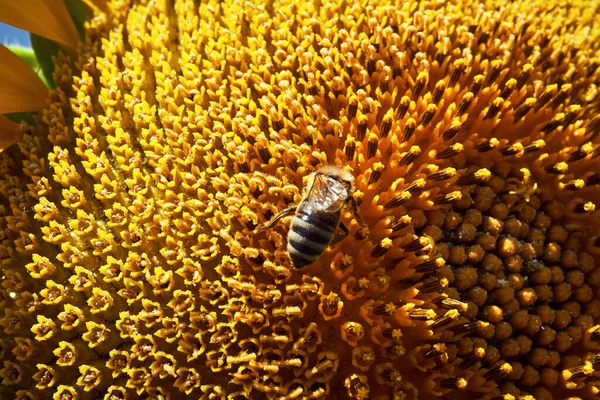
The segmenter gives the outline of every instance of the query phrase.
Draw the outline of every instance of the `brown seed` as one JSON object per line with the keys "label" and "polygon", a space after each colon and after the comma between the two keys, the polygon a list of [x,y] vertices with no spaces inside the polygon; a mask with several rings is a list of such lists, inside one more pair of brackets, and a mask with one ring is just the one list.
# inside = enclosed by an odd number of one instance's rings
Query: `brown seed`
{"label": "brown seed", "polygon": [[495,336],[495,325],[493,324],[488,324],[488,325],[478,330],[477,334],[481,337],[489,341],[490,340]]}
{"label": "brown seed", "polygon": [[566,210],[565,206],[561,203],[554,201],[551,202],[544,207],[544,211],[553,221],[557,221],[561,220],[564,216],[566,212]]}
{"label": "brown seed", "polygon": [[495,290],[494,290],[493,294],[494,298],[496,304],[504,304],[508,302],[513,299],[514,299],[515,293],[513,288],[505,286],[506,287],[501,287]]}
{"label": "brown seed", "polygon": [[583,338],[584,331],[581,327],[577,326],[568,326],[565,331],[568,335],[570,338],[571,344],[575,345],[576,344],[580,342]]}
{"label": "brown seed", "polygon": [[483,219],[483,223],[482,227],[484,231],[489,233],[490,235],[497,236],[502,232],[504,224],[502,221],[496,218],[492,217],[486,217],[484,218]]}
{"label": "brown seed", "polygon": [[564,274],[562,269],[558,266],[554,266],[552,267],[551,268],[552,277],[551,279],[551,283],[556,284],[560,283],[564,281]]}
{"label": "brown seed", "polygon": [[462,216],[454,211],[450,211],[445,218],[444,227],[447,230],[452,230],[459,226],[462,221]]}
{"label": "brown seed", "polygon": [[568,311],[571,317],[574,318],[580,315],[581,313],[581,306],[582,305],[577,302],[573,301],[569,301],[561,305],[561,309]]}
{"label": "brown seed", "polygon": [[523,276],[520,274],[516,273],[512,273],[508,275],[508,280],[510,284],[515,290],[518,290],[522,289],[525,284],[525,280]]}
{"label": "brown seed", "polygon": [[553,297],[555,302],[561,303],[567,301],[570,297],[572,293],[572,292],[571,288],[569,284],[565,282],[563,282],[558,284],[553,287]]}
{"label": "brown seed", "polygon": [[519,218],[521,221],[530,223],[533,222],[536,217],[537,214],[535,209],[529,205],[524,205],[519,214]]}
{"label": "brown seed", "polygon": [[535,303],[537,299],[537,295],[535,291],[531,288],[525,288],[521,290],[520,290],[516,293],[516,297],[521,307],[527,307],[531,306]]}
{"label": "brown seed", "polygon": [[[543,368],[540,372],[540,383],[546,387],[551,388],[553,388],[557,384],[559,376],[559,372],[551,368]],[[548,360],[550,360],[550,356],[548,353]]]}
{"label": "brown seed", "polygon": [[528,243],[523,243],[522,241],[521,246],[521,250],[519,254],[524,260],[530,260],[536,257],[536,254],[535,249],[532,244]]}
{"label": "brown seed", "polygon": [[457,268],[455,272],[455,280],[454,285],[457,289],[461,290],[465,290],[470,288],[474,286],[477,282],[478,275],[476,269],[472,267],[464,267],[460,268]]}
{"label": "brown seed", "polygon": [[504,221],[504,223],[503,232],[508,235],[515,236],[513,237],[518,237],[522,228],[523,224],[519,219],[515,218],[509,218]]}
{"label": "brown seed", "polygon": [[528,355],[528,360],[531,365],[535,367],[540,367],[546,364],[549,359],[549,355],[547,350],[539,347],[534,347]]}
{"label": "brown seed", "polygon": [[595,319],[596,319],[600,318],[600,299],[596,298],[592,298],[589,302],[585,304],[584,311],[585,309],[585,314],[590,316]]}
{"label": "brown seed", "polygon": [[552,350],[548,350],[549,358],[548,362],[547,362],[546,366],[550,368],[554,368],[561,362],[561,358],[560,354],[556,351]]}
{"label": "brown seed", "polygon": [[543,265],[540,265],[529,277],[531,283],[536,284],[546,284],[550,282],[552,278],[552,273],[551,269]]}
{"label": "brown seed", "polygon": [[553,299],[554,295],[554,293],[552,287],[548,285],[535,285],[534,288],[539,303],[545,303],[549,302]]}
{"label": "brown seed", "polygon": [[561,225],[552,225],[548,231],[547,237],[549,241],[555,242],[558,243],[563,243],[567,240],[568,236],[568,231]]}
{"label": "brown seed", "polygon": [[461,314],[466,318],[471,319],[475,319],[479,312],[479,306],[475,303],[471,301],[467,301],[467,310]]}
{"label": "brown seed", "polygon": [[444,236],[444,232],[440,227],[433,225],[427,225],[423,230],[423,235],[426,235],[432,238],[434,241],[439,242]]}
{"label": "brown seed", "polygon": [[498,257],[493,254],[487,253],[482,262],[482,267],[485,271],[492,272],[494,273],[499,271],[502,266],[502,262]]}
{"label": "brown seed", "polygon": [[590,272],[594,269],[595,261],[593,257],[589,254],[585,252],[580,251],[578,254],[578,266],[579,270],[586,274]]}
{"label": "brown seed", "polygon": [[[553,392],[545,388],[538,385],[532,390],[532,398],[534,398],[537,400],[553,400],[554,398]],[[541,377],[540,375],[540,379],[541,381]]]}
{"label": "brown seed", "polygon": [[520,272],[522,268],[523,264],[523,262],[522,258],[518,255],[514,255],[507,257],[504,261],[504,266],[506,271],[509,272]]}
{"label": "brown seed", "polygon": [[533,226],[536,228],[541,229],[548,229],[550,226],[552,221],[550,217],[544,213],[542,212],[538,212],[533,222]]}
{"label": "brown seed", "polygon": [[411,209],[406,215],[410,216],[412,225],[416,228],[420,228],[425,226],[427,222],[427,218],[425,215],[424,211],[421,209]]}
{"label": "brown seed", "polygon": [[519,354],[522,355],[528,354],[530,352],[533,342],[528,336],[522,335],[517,336],[517,340],[519,347]]}
{"label": "brown seed", "polygon": [[489,211],[489,215],[494,218],[499,219],[497,220],[503,221],[507,218],[509,214],[509,210],[505,203],[496,203],[494,204],[493,204]]}
{"label": "brown seed", "polygon": [[458,242],[463,243],[468,243],[475,239],[476,230],[475,226],[467,222],[463,222],[455,229],[454,236]]}
{"label": "brown seed", "polygon": [[443,225],[446,218],[446,213],[442,210],[437,210],[427,211],[426,214],[427,222],[432,225],[439,227]]}
{"label": "brown seed", "polygon": [[482,360],[483,362],[489,365],[493,365],[494,364],[499,360],[501,356],[499,350],[495,347],[496,346],[488,345],[486,349],[486,353],[483,359]]}
{"label": "brown seed", "polygon": [[565,278],[565,282],[569,284],[572,288],[576,288],[582,285],[585,279],[585,276],[581,271],[577,270],[572,270],[567,272]]}
{"label": "brown seed", "polygon": [[518,253],[520,249],[520,245],[519,241],[511,237],[503,237],[498,240],[497,245],[496,253],[499,257],[504,258],[514,255]]}
{"label": "brown seed", "polygon": [[483,308],[483,315],[482,317],[484,320],[494,324],[496,324],[502,320],[503,316],[503,312],[501,308],[497,306],[493,305],[489,305]]}
{"label": "brown seed", "polygon": [[516,312],[520,309],[520,306],[517,300],[513,298],[513,299],[502,305],[502,308],[505,316],[510,316]]}
{"label": "brown seed", "polygon": [[486,233],[487,234],[480,235],[476,240],[476,244],[478,244],[482,247],[484,251],[489,252],[494,250],[496,245],[496,237]]}
{"label": "brown seed", "polygon": [[456,343],[457,349],[458,354],[463,355],[470,353],[473,351],[473,342],[472,338],[468,337],[463,337]]}
{"label": "brown seed", "polygon": [[561,247],[557,243],[551,242],[552,243],[547,243],[543,251],[543,259],[546,263],[550,264],[555,263],[560,259],[561,251]]}
{"label": "brown seed", "polygon": [[524,328],[528,325],[530,316],[527,310],[521,309],[516,312],[511,316],[510,320],[510,324],[515,330],[519,330]]}
{"label": "brown seed", "polygon": [[496,288],[498,285],[498,279],[496,275],[494,274],[486,272],[479,275],[479,285],[485,290],[489,292]]}
{"label": "brown seed", "polygon": [[513,328],[510,323],[509,323],[505,321],[501,321],[495,325],[495,334],[494,339],[498,341],[502,341],[505,340],[510,337],[513,331]]}
{"label": "brown seed", "polygon": [[538,383],[540,379],[540,377],[538,371],[536,370],[531,366],[527,365],[524,369],[523,375],[521,378],[520,383],[524,386],[528,387],[532,387]]}
{"label": "brown seed", "polygon": [[552,327],[558,330],[562,330],[566,328],[571,322],[572,319],[568,311],[564,310],[557,310],[555,313],[555,317],[553,323],[552,322]]}
{"label": "brown seed", "polygon": [[587,303],[593,299],[594,294],[592,289],[589,285],[585,284],[583,284],[575,289],[573,295],[573,299],[578,303],[583,304]]}
{"label": "brown seed", "polygon": [[556,336],[556,331],[550,327],[546,325],[543,325],[540,330],[538,334],[536,336],[536,344],[540,346],[547,346],[549,345],[555,340]]}
{"label": "brown seed", "polygon": [[523,331],[528,335],[531,336],[539,332],[542,327],[542,322],[540,317],[536,315],[530,315],[526,326]]}
{"label": "brown seed", "polygon": [[463,221],[472,225],[477,228],[482,223],[483,219],[481,212],[471,207],[466,210],[464,214]]}
{"label": "brown seed", "polygon": [[537,307],[536,307],[535,311],[536,315],[540,317],[543,324],[551,325],[554,321],[555,317],[555,311],[548,305],[544,304]]}
{"label": "brown seed", "polygon": [[470,263],[475,264],[480,262],[483,258],[485,254],[485,252],[481,246],[479,245],[475,245],[468,247],[466,250],[468,261]]}
{"label": "brown seed", "polygon": [[[493,175],[487,183],[487,186],[496,194],[497,194],[503,191],[505,187],[505,180],[499,176],[495,176]],[[496,173],[494,170],[494,174]]]}
{"label": "brown seed", "polygon": [[[562,252],[561,259],[561,265],[565,268],[573,268],[577,267],[578,261],[577,253],[575,251],[571,250],[567,250]],[[567,245],[568,247],[568,242]]]}
{"label": "brown seed", "polygon": [[464,247],[460,246],[450,246],[449,249],[449,255],[448,259],[447,259],[450,264],[457,265],[457,266],[465,264],[467,260],[467,255],[465,250]]}
{"label": "brown seed", "polygon": [[465,210],[470,209],[473,203],[473,200],[470,193],[466,192],[467,193],[463,193],[461,198],[453,203],[453,208],[459,210]]}
{"label": "brown seed", "polygon": [[556,335],[555,339],[553,343],[553,348],[560,353],[564,353],[566,350],[570,348],[572,344],[573,344],[571,339],[567,332],[561,331],[559,331]]}
{"label": "brown seed", "polygon": [[[492,205],[495,196],[495,192],[491,188],[487,187],[478,187],[475,191],[474,202],[473,207],[477,210],[481,212],[487,212]],[[492,176],[492,180],[494,179]]]}
{"label": "brown seed", "polygon": [[501,343],[500,352],[502,356],[506,358],[510,357],[514,357],[518,355],[519,353],[519,346],[516,340],[511,338],[506,340]]}
{"label": "brown seed", "polygon": [[[519,380],[521,377],[524,371],[524,369],[521,363],[513,361],[510,364],[512,368],[512,371],[507,375],[507,379],[514,380]],[[503,393],[505,389],[507,390],[511,393],[513,389],[503,388]],[[518,395],[519,391],[517,388],[517,393]]]}

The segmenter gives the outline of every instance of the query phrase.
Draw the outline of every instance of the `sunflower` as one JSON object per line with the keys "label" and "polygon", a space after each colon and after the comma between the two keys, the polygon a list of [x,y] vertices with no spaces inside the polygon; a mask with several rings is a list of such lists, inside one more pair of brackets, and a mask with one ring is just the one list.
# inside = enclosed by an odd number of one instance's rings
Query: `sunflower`
{"label": "sunflower", "polygon": [[[23,399],[392,399],[466,398],[503,399],[595,398],[600,389],[600,226],[597,210],[600,144],[600,28],[597,21],[599,2],[539,1],[439,2],[254,1],[250,2],[174,0],[90,2],[87,12],[72,12],[78,2],[20,0],[19,4],[0,0],[5,20],[57,43],[50,67],[39,64],[47,85],[16,56],[0,56],[7,89],[0,96],[1,113],[33,112],[28,120],[14,114],[3,120],[1,139],[14,144],[0,155],[0,397]],[[304,269],[293,268],[286,250],[289,217],[266,230],[259,229],[283,209],[299,204],[307,177],[323,165],[337,165],[355,176],[357,212],[369,229],[363,229],[349,208],[341,216],[350,233]]]}

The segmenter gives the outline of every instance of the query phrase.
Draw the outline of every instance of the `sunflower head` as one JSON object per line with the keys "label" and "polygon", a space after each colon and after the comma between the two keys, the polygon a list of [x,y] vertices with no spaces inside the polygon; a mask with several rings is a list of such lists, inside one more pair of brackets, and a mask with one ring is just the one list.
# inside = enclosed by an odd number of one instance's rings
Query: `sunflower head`
{"label": "sunflower head", "polygon": [[[597,202],[600,65],[595,3],[536,2],[533,11],[522,3],[494,4],[421,2],[352,4],[343,2],[210,3],[114,1],[96,7],[85,25],[83,42],[55,56],[52,90],[33,124],[20,124],[18,145],[0,156],[0,395],[12,398],[89,398],[316,399],[375,399],[462,398],[511,399],[592,398],[599,392],[600,270],[595,264],[600,254]],[[287,249],[290,216],[265,230],[258,229],[288,207],[292,212],[308,195],[302,191],[312,173],[325,165],[341,167],[353,180],[352,202],[358,203],[356,214],[349,206],[340,214],[349,234],[304,268],[294,268]]]}

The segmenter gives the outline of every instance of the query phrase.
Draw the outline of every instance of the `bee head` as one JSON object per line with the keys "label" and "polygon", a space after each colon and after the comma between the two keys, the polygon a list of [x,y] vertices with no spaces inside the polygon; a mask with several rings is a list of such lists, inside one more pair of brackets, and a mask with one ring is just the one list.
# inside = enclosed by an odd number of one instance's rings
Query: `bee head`
{"label": "bee head", "polygon": [[332,165],[326,165],[319,168],[315,173],[320,174],[326,175],[334,179],[351,184],[353,184],[355,178],[352,173],[340,167]]}
{"label": "bee head", "polygon": [[347,186],[349,195],[353,194],[355,189],[354,184],[355,179],[351,172],[339,167],[332,165],[326,165],[321,167],[314,173],[325,175],[342,183]]}

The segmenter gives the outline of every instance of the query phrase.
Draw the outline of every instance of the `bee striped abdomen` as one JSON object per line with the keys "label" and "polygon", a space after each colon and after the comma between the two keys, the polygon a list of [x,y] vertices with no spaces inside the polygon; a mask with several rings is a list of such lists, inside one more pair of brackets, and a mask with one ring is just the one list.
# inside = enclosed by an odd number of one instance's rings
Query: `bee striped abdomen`
{"label": "bee striped abdomen", "polygon": [[309,212],[304,210],[303,203],[298,208],[292,221],[288,235],[288,242],[287,249],[293,264],[297,268],[303,267],[311,263],[321,255],[332,240],[340,218],[340,213],[329,213],[314,211]]}

